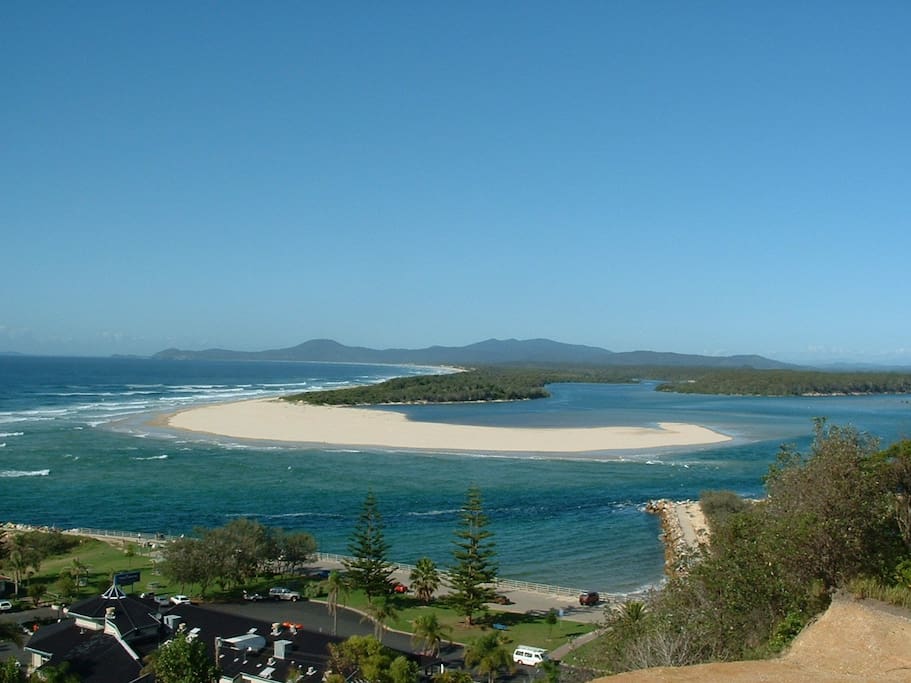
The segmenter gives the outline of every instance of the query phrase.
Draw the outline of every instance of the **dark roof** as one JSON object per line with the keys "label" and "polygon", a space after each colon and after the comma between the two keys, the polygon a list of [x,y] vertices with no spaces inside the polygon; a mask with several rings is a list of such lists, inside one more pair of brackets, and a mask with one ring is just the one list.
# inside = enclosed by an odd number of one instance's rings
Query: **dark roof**
{"label": "dark roof", "polygon": [[112,585],[104,594],[78,602],[69,607],[67,612],[71,616],[76,616],[94,620],[103,623],[108,608],[114,607],[114,616],[112,620],[122,637],[126,638],[132,632],[155,628],[159,623],[155,616],[156,606],[147,601],[125,595],[118,587]]}
{"label": "dark roof", "polygon": [[51,656],[49,663],[55,666],[65,661],[70,663],[70,672],[77,675],[83,683],[126,683],[134,681],[140,677],[141,663],[132,658],[124,647],[115,638],[100,631],[94,631],[77,627],[74,620],[69,619],[40,628],[29,640],[26,650]]}
{"label": "dark roof", "polygon": [[[299,629],[296,634],[291,634],[287,628],[283,628],[279,636],[271,636],[271,623],[193,605],[180,605],[171,610],[170,614],[179,614],[190,632],[196,632],[205,644],[210,657],[215,658],[215,637],[229,638],[246,634],[255,629],[255,633],[266,638],[266,647],[259,653],[241,652],[224,643],[220,649],[217,664],[223,673],[233,677],[242,672],[249,674],[260,675],[264,669],[271,668],[270,680],[284,681],[292,667],[302,668],[305,672],[312,667],[314,673],[308,680],[320,681],[328,660],[328,644],[342,642],[344,638]],[[276,640],[286,640],[292,643],[283,661],[273,657]],[[274,661],[269,664],[270,657]]]}
{"label": "dark roof", "polygon": [[[285,680],[293,667],[305,672],[305,681],[320,682],[328,664],[328,644],[342,642],[343,638],[301,629],[294,633],[288,628],[283,628],[278,636],[271,635],[272,623],[196,605],[178,605],[168,610],[167,614],[179,616],[186,631],[203,642],[209,655],[226,676],[236,677],[240,672],[274,681]],[[86,683],[121,683],[137,681],[142,664],[130,657],[127,649],[111,635],[78,627],[72,618],[41,628],[32,638],[26,649],[51,656],[51,663],[70,662],[73,671]],[[112,599],[102,597],[83,601],[70,608],[70,614],[103,621],[106,609],[114,605],[118,611],[114,618],[126,626],[133,625],[126,640],[141,660],[169,636],[168,630],[153,617],[155,606],[148,602],[126,596]],[[240,651],[222,642],[216,661],[215,638],[227,639],[251,633],[264,637],[266,644],[260,652]],[[283,660],[275,657],[275,643],[279,640],[290,641]],[[147,618],[158,628],[144,631],[134,624]]]}

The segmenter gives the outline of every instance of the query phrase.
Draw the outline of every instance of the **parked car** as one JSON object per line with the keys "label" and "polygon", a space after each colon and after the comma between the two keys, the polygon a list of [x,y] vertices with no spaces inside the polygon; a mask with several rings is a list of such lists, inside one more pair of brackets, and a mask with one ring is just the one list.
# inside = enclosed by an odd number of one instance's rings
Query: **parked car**
{"label": "parked car", "polygon": [[189,597],[185,595],[178,594],[170,597],[170,602],[175,605],[188,604],[192,603]]}
{"label": "parked car", "polygon": [[513,662],[529,666],[536,666],[542,663],[548,659],[548,654],[546,650],[541,648],[524,645],[520,645],[514,650],[513,657]]}
{"label": "parked car", "polygon": [[392,587],[392,591],[397,594],[406,594],[409,590],[408,586],[400,582],[395,582]]}
{"label": "parked car", "polygon": [[0,611],[7,611],[12,610],[12,602],[8,600],[0,600]]}
{"label": "parked car", "polygon": [[293,591],[285,587],[274,587],[269,590],[270,598],[278,600],[284,600],[297,601],[301,598],[301,594],[297,591]]}
{"label": "parked car", "polygon": [[491,601],[492,602],[501,605],[509,605],[514,604],[512,600],[507,596],[501,593],[496,593]]}
{"label": "parked car", "polygon": [[600,600],[600,597],[598,593],[594,591],[584,591],[579,596],[579,604],[583,606],[593,606],[598,604]]}
{"label": "parked car", "polygon": [[244,590],[243,595],[244,600],[251,601],[260,601],[264,599],[262,595],[258,593],[249,593]]}

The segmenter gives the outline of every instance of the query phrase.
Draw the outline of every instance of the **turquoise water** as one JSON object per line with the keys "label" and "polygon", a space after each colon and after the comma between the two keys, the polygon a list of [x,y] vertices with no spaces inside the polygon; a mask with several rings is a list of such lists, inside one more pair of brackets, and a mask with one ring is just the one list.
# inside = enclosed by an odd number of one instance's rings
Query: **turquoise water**
{"label": "turquoise water", "polygon": [[342,552],[367,489],[377,493],[395,560],[409,563],[426,554],[447,565],[457,510],[469,485],[480,485],[495,534],[502,576],[612,592],[633,591],[661,580],[663,557],[656,520],[642,511],[649,498],[695,498],[706,488],[728,488],[746,495],[760,495],[762,477],[783,441],[806,447],[815,415],[868,430],[888,442],[911,435],[911,404],[906,397],[749,398],[677,395],[654,392],[654,385],[556,385],[547,400],[479,405],[412,406],[404,409],[412,419],[472,424],[557,426],[652,425],[662,421],[694,422],[736,437],[724,447],[632,451],[601,460],[466,456],[461,454],[302,448],[211,439],[153,429],[145,425],[150,415],[190,405],[368,382],[427,370],[382,366],[310,363],[159,361],[136,359],[80,359],[3,357],[0,368],[0,519],[68,528],[85,526],[176,534],[191,532],[194,527],[220,525],[236,516],[252,516],[267,524],[313,532],[323,551]]}

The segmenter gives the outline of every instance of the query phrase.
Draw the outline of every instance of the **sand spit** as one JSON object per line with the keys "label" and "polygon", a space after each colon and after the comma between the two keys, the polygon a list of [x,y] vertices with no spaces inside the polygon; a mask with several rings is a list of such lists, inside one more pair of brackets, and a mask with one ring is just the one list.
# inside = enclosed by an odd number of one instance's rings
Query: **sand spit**
{"label": "sand spit", "polygon": [[659,428],[629,427],[562,428],[514,428],[459,425],[411,421],[402,413],[359,408],[295,404],[276,399],[259,399],[192,408],[165,417],[163,421],[169,427],[234,438],[338,446],[445,451],[529,453],[582,453],[712,444],[728,441],[731,437],[697,425],[677,423],[660,423]]}

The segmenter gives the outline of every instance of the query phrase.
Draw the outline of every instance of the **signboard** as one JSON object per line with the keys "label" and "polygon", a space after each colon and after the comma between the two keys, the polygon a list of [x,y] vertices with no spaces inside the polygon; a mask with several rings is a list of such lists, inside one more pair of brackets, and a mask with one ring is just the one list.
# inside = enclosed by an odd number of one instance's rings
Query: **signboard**
{"label": "signboard", "polygon": [[121,572],[114,575],[114,585],[131,585],[140,581],[140,571]]}

